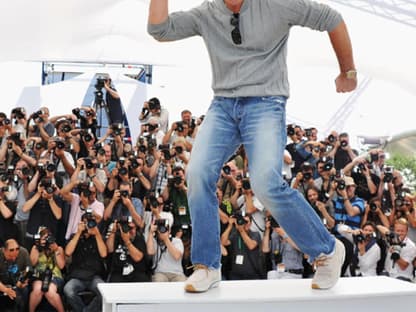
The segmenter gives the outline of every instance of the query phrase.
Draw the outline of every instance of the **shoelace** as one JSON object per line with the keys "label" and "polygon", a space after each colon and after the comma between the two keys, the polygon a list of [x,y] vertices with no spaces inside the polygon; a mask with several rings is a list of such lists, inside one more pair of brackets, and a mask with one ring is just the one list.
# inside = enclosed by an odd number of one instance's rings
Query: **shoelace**
{"label": "shoelace", "polygon": [[320,258],[315,260],[314,262],[314,266],[316,267],[320,266],[324,266],[326,265],[325,261],[326,263],[327,257],[325,256],[321,257]]}
{"label": "shoelace", "polygon": [[208,270],[207,266],[206,266],[202,264],[196,264],[186,267],[187,271],[189,269],[193,269],[193,271],[195,271],[199,269],[201,269]]}

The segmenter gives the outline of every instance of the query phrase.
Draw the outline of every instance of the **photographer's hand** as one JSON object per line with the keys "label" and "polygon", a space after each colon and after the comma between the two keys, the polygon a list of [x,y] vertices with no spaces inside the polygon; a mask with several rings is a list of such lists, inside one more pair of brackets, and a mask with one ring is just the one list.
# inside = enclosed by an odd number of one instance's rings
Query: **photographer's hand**
{"label": "photographer's hand", "polygon": [[11,300],[15,300],[16,298],[16,294],[15,290],[11,289],[13,288],[7,287],[5,291],[4,290],[4,294],[6,294]]}

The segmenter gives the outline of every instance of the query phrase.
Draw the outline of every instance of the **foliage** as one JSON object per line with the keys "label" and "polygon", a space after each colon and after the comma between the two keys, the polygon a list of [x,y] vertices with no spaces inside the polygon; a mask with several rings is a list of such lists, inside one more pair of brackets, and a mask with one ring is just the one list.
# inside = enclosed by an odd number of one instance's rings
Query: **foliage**
{"label": "foliage", "polygon": [[403,176],[406,186],[409,187],[412,192],[414,192],[416,188],[416,157],[412,157],[399,154],[392,154],[386,162],[386,164],[393,167],[401,172]]}

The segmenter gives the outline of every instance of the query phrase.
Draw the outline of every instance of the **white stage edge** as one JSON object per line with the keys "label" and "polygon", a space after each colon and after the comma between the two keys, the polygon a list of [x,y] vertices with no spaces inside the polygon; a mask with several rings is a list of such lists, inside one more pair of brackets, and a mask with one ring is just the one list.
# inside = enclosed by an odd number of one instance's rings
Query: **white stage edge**
{"label": "white stage edge", "polygon": [[193,294],[185,293],[183,289],[183,283],[109,283],[99,284],[98,287],[103,297],[103,312],[125,312],[129,311],[162,312],[223,312],[247,312],[273,311],[296,312],[302,311],[313,312],[348,312],[371,311],[383,312],[407,311],[416,305],[416,284],[410,283],[387,277],[379,276],[375,277],[361,277],[341,278],[334,288],[327,290],[314,290],[310,288],[311,279],[236,281],[222,281],[220,286],[205,293]]}

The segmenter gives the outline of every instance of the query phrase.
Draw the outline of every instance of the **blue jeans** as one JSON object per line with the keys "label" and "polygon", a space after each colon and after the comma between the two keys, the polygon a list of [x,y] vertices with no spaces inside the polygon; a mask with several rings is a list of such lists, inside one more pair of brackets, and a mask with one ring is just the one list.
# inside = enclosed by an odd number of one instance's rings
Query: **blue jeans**
{"label": "blue jeans", "polygon": [[[94,276],[92,280],[88,281],[84,281],[75,278],[71,278],[65,285],[64,290],[64,294],[68,303],[71,307],[74,312],[93,311],[101,311],[102,298],[98,289],[97,284],[105,282],[98,276]],[[92,300],[87,306],[79,295],[79,292],[89,290],[95,293],[95,296]]]}
{"label": "blue jeans", "polygon": [[317,215],[300,192],[292,188],[287,184],[282,175],[283,156],[287,137],[285,115],[286,98],[281,96],[268,96],[266,97],[243,97],[235,98],[215,97],[198,132],[193,146],[191,158],[187,168],[188,198],[193,228],[191,257],[192,263],[206,265],[211,268],[219,269],[221,256],[220,247],[220,225],[216,192],[216,185],[223,165],[235,151],[240,144],[244,145],[249,164],[250,182],[254,193],[302,251],[309,256],[311,261],[321,254],[330,254],[335,248],[335,239],[326,229]]}

